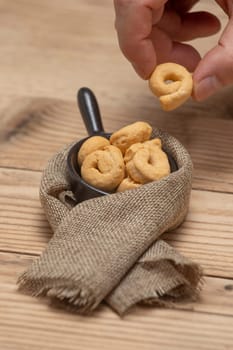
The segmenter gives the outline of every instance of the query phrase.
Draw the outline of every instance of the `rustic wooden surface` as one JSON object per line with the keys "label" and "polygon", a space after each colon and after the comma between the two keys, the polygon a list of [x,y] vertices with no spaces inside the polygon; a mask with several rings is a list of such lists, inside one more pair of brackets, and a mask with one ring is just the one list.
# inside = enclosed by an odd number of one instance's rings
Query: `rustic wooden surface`
{"label": "rustic wooden surface", "polygon": [[[233,349],[233,158],[233,104],[231,87],[203,103],[188,102],[179,109],[171,113],[162,112],[157,102],[148,90],[146,82],[140,80],[119,51],[113,24],[114,18],[112,2],[108,0],[40,0],[0,0],[0,151],[0,350],[79,349],[194,349],[228,350]],[[202,293],[198,302],[179,306],[175,309],[148,308],[138,307],[122,320],[103,304],[91,317],[83,317],[50,308],[46,301],[35,299],[19,293],[16,286],[17,277],[45,247],[52,234],[38,201],[38,188],[42,170],[50,156],[63,145],[87,135],[75,103],[76,90],[82,86],[88,86],[95,91],[100,104],[106,131],[112,131],[132,121],[143,120],[168,131],[181,140],[191,153],[195,168],[191,204],[187,221],[175,232],[164,235],[166,239],[183,254],[202,264],[206,277]],[[203,53],[217,41],[217,35],[208,39],[196,40],[195,45]],[[200,8],[210,9],[226,22],[223,12],[207,0],[201,2]]]}

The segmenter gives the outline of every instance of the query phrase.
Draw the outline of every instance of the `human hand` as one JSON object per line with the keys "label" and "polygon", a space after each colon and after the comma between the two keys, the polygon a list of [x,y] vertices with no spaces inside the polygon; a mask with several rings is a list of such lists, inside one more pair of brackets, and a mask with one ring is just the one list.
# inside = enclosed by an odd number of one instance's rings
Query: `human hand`
{"label": "human hand", "polygon": [[215,0],[222,8],[229,17],[229,21],[220,38],[217,45],[213,48],[201,59],[196,68],[193,75],[194,87],[193,97],[197,100],[201,101],[217,92],[220,89],[225,86],[233,84],[233,4],[232,0]]}
{"label": "human hand", "polygon": [[[233,36],[233,19],[230,19],[229,23],[220,40],[218,45],[208,53],[201,59],[199,53],[191,46],[182,42],[188,41],[198,37],[202,37],[211,35],[217,32],[220,28],[219,20],[211,14],[206,12],[194,12],[190,13],[189,11],[198,0],[180,0],[179,2],[171,0],[115,0],[116,22],[116,27],[120,46],[123,53],[133,65],[137,73],[144,79],[148,79],[157,64],[165,62],[175,62],[184,66],[194,73],[194,92],[193,97],[198,100],[204,99],[215,92],[216,88],[229,84],[233,81],[233,57],[233,47],[229,39]],[[218,3],[230,16],[232,12],[232,0],[216,0]]]}

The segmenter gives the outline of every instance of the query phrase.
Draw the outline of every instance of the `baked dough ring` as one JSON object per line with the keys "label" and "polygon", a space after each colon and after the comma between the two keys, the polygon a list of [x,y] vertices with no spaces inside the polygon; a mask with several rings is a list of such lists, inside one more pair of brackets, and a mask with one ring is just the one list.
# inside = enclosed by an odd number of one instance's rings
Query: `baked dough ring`
{"label": "baked dough ring", "polygon": [[87,155],[82,164],[81,169],[81,175],[84,180],[89,184],[99,189],[106,191],[113,191],[120,184],[123,179],[125,175],[125,166],[122,154],[120,150],[114,146],[110,145],[111,146],[107,146],[102,150],[97,150]]}
{"label": "baked dough ring", "polygon": [[162,146],[162,143],[160,138],[155,138],[153,139],[152,139],[148,141],[144,142],[144,146],[147,147],[151,148],[152,147],[159,147],[161,150]]}
{"label": "baked dough ring", "polygon": [[110,144],[109,140],[104,137],[100,136],[92,136],[85,141],[80,148],[79,152],[78,153],[78,162],[79,166],[81,166],[86,156],[95,151],[103,149]]}
{"label": "baked dough ring", "polygon": [[110,143],[117,147],[121,150],[123,155],[125,154],[126,149],[130,147],[131,145],[139,142],[143,142],[150,139],[152,131],[152,128],[148,123],[139,121],[132,124],[128,125],[113,133],[110,138]]}
{"label": "baked dough ring", "polygon": [[126,190],[129,190],[137,188],[142,185],[140,184],[135,182],[132,178],[128,177],[127,177],[125,178],[124,178],[118,187],[116,191],[117,192],[122,192]]}
{"label": "baked dough ring", "polygon": [[129,162],[134,156],[139,149],[145,148],[149,148],[157,146],[158,147],[161,149],[162,146],[161,141],[159,138],[154,138],[154,139],[147,141],[146,141],[143,143],[136,143],[132,145],[126,150],[124,158],[125,163]]}
{"label": "baked dough ring", "polygon": [[156,180],[158,180],[170,174],[170,167],[166,153],[162,151],[161,147],[157,147],[145,147],[137,151],[132,159],[126,164],[126,168],[129,175],[134,181],[143,184]]}
{"label": "baked dough ring", "polygon": [[144,147],[143,143],[139,142],[137,143],[136,143],[132,145],[127,149],[125,153],[124,158],[125,163],[126,163],[133,159],[134,156],[138,150],[144,148]]}
{"label": "baked dough ring", "polygon": [[192,92],[193,87],[193,83],[192,76],[185,67],[174,63],[165,63],[157,66],[151,76],[149,80],[149,86],[151,90],[160,100],[163,109],[167,111],[173,110],[185,102],[190,96]]}

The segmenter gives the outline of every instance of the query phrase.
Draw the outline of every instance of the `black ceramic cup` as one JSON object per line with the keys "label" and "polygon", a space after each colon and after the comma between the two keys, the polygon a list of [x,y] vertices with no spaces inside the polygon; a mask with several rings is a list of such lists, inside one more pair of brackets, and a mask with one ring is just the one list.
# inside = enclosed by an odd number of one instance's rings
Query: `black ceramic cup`
{"label": "black ceramic cup", "polygon": [[[88,199],[105,195],[111,193],[96,188],[90,185],[84,181],[81,177],[80,170],[77,159],[77,155],[82,144],[90,137],[98,135],[105,137],[108,139],[110,138],[111,134],[105,132],[103,126],[100,112],[98,104],[95,96],[89,88],[83,87],[78,91],[77,98],[79,109],[86,128],[89,136],[79,141],[73,145],[69,151],[67,158],[67,165],[68,179],[70,183],[72,191],[78,203]],[[178,168],[176,163],[174,159],[167,153],[168,158],[170,166],[172,172],[176,171]]]}

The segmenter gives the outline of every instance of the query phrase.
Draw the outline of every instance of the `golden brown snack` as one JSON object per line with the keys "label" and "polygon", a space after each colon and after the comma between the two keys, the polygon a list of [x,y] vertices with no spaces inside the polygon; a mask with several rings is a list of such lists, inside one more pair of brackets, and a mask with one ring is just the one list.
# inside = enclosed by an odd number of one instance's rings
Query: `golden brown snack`
{"label": "golden brown snack", "polygon": [[136,143],[132,145],[126,150],[124,158],[125,163],[129,162],[134,156],[139,149],[146,148],[150,147],[148,148],[154,147],[156,146],[160,148],[162,147],[161,141],[159,138],[156,138],[149,140],[142,143]]}
{"label": "golden brown snack", "polygon": [[81,166],[86,156],[95,151],[103,149],[110,144],[109,140],[104,137],[100,136],[92,136],[85,141],[80,148],[79,152],[78,153],[78,162],[79,166]]}
{"label": "golden brown snack", "polygon": [[162,144],[161,139],[157,138],[153,138],[155,139],[152,139],[148,141],[144,142],[144,147],[155,147],[153,146],[158,147],[161,149],[162,148]]}
{"label": "golden brown snack", "polygon": [[123,156],[124,155],[126,150],[133,144],[140,142],[143,142],[150,139],[152,131],[152,128],[148,123],[139,121],[124,127],[112,134],[110,138],[110,143],[115,146],[119,148],[122,152]]}
{"label": "golden brown snack", "polygon": [[126,190],[130,190],[136,188],[137,188],[142,185],[138,183],[137,183],[132,179],[129,177],[125,177],[127,178],[124,178],[118,187],[116,191],[117,192],[122,192]]}
{"label": "golden brown snack", "polygon": [[160,147],[155,146],[153,147],[145,147],[137,151],[132,159],[126,164],[126,168],[129,175],[134,181],[143,184],[156,180],[158,180],[170,174],[170,167],[166,153],[161,150]]}
{"label": "golden brown snack", "polygon": [[138,150],[143,148],[145,147],[143,143],[139,142],[137,143],[136,143],[132,145],[127,149],[125,153],[124,158],[125,163],[129,162],[134,156]]}
{"label": "golden brown snack", "polygon": [[193,86],[192,74],[184,67],[180,65],[173,63],[165,63],[157,66],[151,76],[149,80],[149,86],[151,90],[159,99],[163,109],[167,111],[173,110],[182,104],[190,97],[192,92]]}
{"label": "golden brown snack", "polygon": [[97,150],[93,152],[86,156],[82,164],[81,169],[81,175],[84,180],[89,184],[99,189],[106,191],[113,191],[120,184],[123,179],[125,175],[125,166],[122,154],[120,150],[116,147],[111,145],[106,147],[102,150]]}

